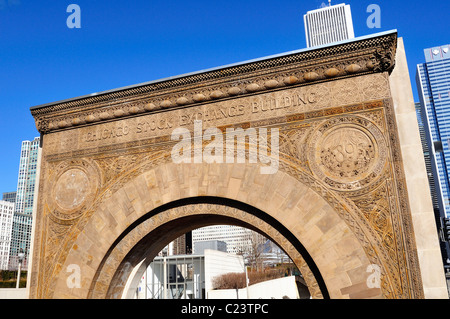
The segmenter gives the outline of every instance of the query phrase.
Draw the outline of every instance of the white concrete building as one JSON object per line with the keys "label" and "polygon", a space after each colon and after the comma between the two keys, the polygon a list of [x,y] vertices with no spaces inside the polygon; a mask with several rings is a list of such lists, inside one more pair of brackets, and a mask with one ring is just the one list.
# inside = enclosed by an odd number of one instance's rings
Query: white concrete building
{"label": "white concrete building", "polygon": [[304,15],[304,21],[306,37],[307,47],[313,47],[332,43],[354,38],[354,31],[350,6],[351,5],[341,4],[331,6],[331,4],[315,10],[309,11]]}
{"label": "white concrete building", "polygon": [[219,251],[209,249],[205,249],[203,255],[177,255],[164,257],[158,256],[154,260],[147,268],[141,279],[134,298],[139,299],[203,299],[208,298],[208,293],[212,290],[214,277],[227,273],[241,273],[245,272],[243,257]]}
{"label": "white concrete building", "polygon": [[11,240],[11,234],[13,221],[13,217],[15,204],[11,202],[0,200],[0,270],[7,270],[9,261],[9,255]]}

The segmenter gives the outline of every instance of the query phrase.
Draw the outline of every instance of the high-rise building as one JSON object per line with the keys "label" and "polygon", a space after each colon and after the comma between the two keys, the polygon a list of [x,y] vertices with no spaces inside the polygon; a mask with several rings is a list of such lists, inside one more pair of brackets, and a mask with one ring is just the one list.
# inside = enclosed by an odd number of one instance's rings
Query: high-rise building
{"label": "high-rise building", "polygon": [[430,154],[432,167],[435,179],[439,181],[436,183],[438,200],[441,211],[448,215],[450,211],[450,181],[448,173],[450,170],[450,83],[450,45],[427,49],[424,50],[426,62],[417,66],[416,80],[427,141],[430,148]]}
{"label": "high-rise building", "polygon": [[9,255],[11,239],[11,234],[13,219],[14,207],[14,203],[7,201],[0,200],[0,270],[7,270],[9,261]]}
{"label": "high-rise building", "polygon": [[307,47],[313,47],[332,43],[354,38],[354,31],[350,6],[343,3],[343,4],[324,6],[321,8],[307,12],[304,16],[304,21],[306,37]]}
{"label": "high-rise building", "polygon": [[32,141],[22,141],[17,188],[15,206],[11,236],[11,240],[9,264],[9,269],[16,269],[18,265],[18,254],[22,248],[25,254],[24,267],[26,267],[30,248],[32,224],[32,217],[35,189],[38,157],[39,143],[40,139],[37,137]]}
{"label": "high-rise building", "polygon": [[439,209],[439,219],[438,226],[440,230],[442,242],[441,247],[446,246],[443,250],[444,266],[450,269],[450,261],[447,260],[449,255],[448,234],[445,224],[446,218],[450,217],[450,178],[449,174],[450,170],[450,44],[441,46],[430,48],[424,50],[425,58],[425,62],[417,66],[416,80],[424,129],[429,150],[431,168],[434,180],[436,198]]}

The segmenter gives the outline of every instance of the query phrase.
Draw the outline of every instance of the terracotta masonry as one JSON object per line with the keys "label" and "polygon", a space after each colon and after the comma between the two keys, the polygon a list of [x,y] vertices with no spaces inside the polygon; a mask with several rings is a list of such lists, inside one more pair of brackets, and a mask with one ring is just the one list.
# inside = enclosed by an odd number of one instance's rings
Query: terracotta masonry
{"label": "terracotta masonry", "polygon": [[[185,232],[202,226],[226,223],[244,226],[259,231],[282,247],[299,268],[313,298],[448,298],[425,169],[402,41],[394,30],[329,46],[297,51],[33,107],[31,111],[41,136],[41,146],[38,199],[35,209],[29,294],[31,298],[121,298],[133,287],[142,270],[139,265],[148,263],[165,245]],[[176,142],[170,136],[177,127],[193,131],[195,119],[201,121],[203,130],[216,127],[225,133],[227,128],[277,128],[279,133],[279,168],[274,174],[260,174],[261,162],[251,163],[248,159],[243,163],[174,163],[170,153]],[[250,152],[251,141],[246,141],[245,150]]]}

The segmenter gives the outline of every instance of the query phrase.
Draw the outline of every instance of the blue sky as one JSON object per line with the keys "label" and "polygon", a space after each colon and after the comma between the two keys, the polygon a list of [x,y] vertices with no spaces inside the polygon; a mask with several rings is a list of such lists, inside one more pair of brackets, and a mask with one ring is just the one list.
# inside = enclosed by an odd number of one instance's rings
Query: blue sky
{"label": "blue sky", "polygon": [[[0,164],[0,192],[16,191],[21,142],[38,136],[29,108],[37,105],[209,68],[285,52],[306,47],[303,22],[303,15],[306,11],[318,8],[324,0],[293,1],[283,0],[276,1],[236,0],[221,1],[117,0],[102,1],[74,0],[0,0],[0,143],[1,147]],[[414,95],[417,101],[417,92],[414,80],[416,65],[424,61],[423,52],[424,48],[450,43],[450,3],[446,0],[437,1],[399,0],[349,0],[331,2],[335,4],[344,2],[351,5],[356,37],[396,29],[404,40]],[[81,29],[69,29],[66,24],[68,5],[77,3],[81,9]],[[381,29],[369,29],[366,23],[369,14],[366,10],[370,3],[379,4],[381,11]]]}

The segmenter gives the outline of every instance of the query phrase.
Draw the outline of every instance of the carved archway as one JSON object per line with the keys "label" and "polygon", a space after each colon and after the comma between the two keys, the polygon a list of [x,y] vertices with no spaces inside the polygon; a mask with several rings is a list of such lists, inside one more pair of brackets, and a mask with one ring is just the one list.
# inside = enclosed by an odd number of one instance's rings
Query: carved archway
{"label": "carved archway", "polygon": [[[48,281],[48,297],[59,298],[78,297],[67,293],[77,292],[81,298],[117,297],[121,294],[107,291],[122,285],[113,282],[125,263],[129,262],[127,255],[144,238],[155,228],[177,226],[172,222],[185,217],[182,212],[189,212],[193,215],[219,216],[233,219],[235,223],[241,223],[251,227],[261,225],[260,230],[283,248],[308,277],[315,272],[306,269],[303,261],[305,252],[311,268],[318,269],[313,278],[322,277],[330,298],[343,298],[350,286],[362,293],[367,290],[371,296],[382,296],[382,289],[370,289],[366,284],[368,275],[367,268],[370,264],[384,265],[382,259],[369,244],[372,234],[355,221],[353,216],[337,198],[329,197],[327,201],[317,191],[327,192],[324,186],[317,180],[309,178],[309,186],[283,171],[290,169],[291,174],[297,171],[297,178],[308,176],[284,163],[276,174],[255,178],[258,166],[246,164],[177,165],[169,162],[155,166],[148,162],[144,165],[154,167],[122,184],[114,193],[104,197],[102,202],[90,216],[84,216],[86,226],[75,240],[66,244],[72,246],[66,255],[60,255],[61,267],[54,270],[52,277],[59,278],[54,282]],[[71,274],[63,271],[71,264],[78,264],[81,262],[90,264],[82,278],[86,284],[80,289],[67,289],[67,278]],[[189,210],[176,206],[179,200],[214,204],[205,197],[225,200],[221,210],[205,214],[205,209]],[[186,230],[174,227],[161,242],[155,237],[146,240],[159,242],[150,253],[157,253],[162,243]],[[191,177],[199,174],[204,177],[196,182],[206,188],[192,187]],[[185,174],[176,174],[177,178],[171,182],[167,172],[182,169]],[[318,297],[322,294],[315,283],[310,285],[312,295]],[[385,287],[390,287],[389,278],[383,270],[382,280]],[[186,185],[190,196],[183,196],[178,185]],[[247,197],[249,189],[260,195],[253,199]],[[228,186],[222,189],[218,187],[217,176],[222,176],[220,184]],[[226,200],[241,204],[240,208],[227,204]],[[264,212],[263,216],[247,212]],[[346,252],[338,254],[337,249]],[[348,275],[351,271],[354,280]],[[157,176],[161,176],[161,180],[157,181]],[[333,282],[342,282],[338,286]],[[336,210],[332,205],[341,209]]]}
{"label": "carved archway", "polygon": [[[123,290],[132,270],[143,260],[152,260],[156,255],[167,243],[190,230],[201,227],[217,224],[227,224],[241,226],[258,232],[277,243],[288,255],[301,272],[312,297],[318,299],[329,297],[327,289],[315,264],[303,246],[282,225],[278,225],[276,229],[258,216],[269,216],[248,205],[222,198],[206,197],[195,197],[171,203],[159,209],[160,213],[149,214],[131,226],[127,233],[116,242],[114,247],[104,259],[97,273],[89,293],[89,298],[121,298]],[[99,282],[109,282],[109,287],[106,294]],[[277,230],[279,228],[290,237],[290,241]],[[134,233],[147,234],[141,238],[132,235]],[[235,207],[241,207],[254,213],[247,212]],[[107,268],[115,268],[114,274],[111,278],[112,270]],[[122,260],[119,266],[114,263],[118,260]],[[132,247],[127,250],[122,247]],[[270,223],[277,223],[272,219]],[[213,204],[221,201],[222,204]],[[303,257],[307,257],[307,263]],[[295,247],[291,242],[295,243]]]}

